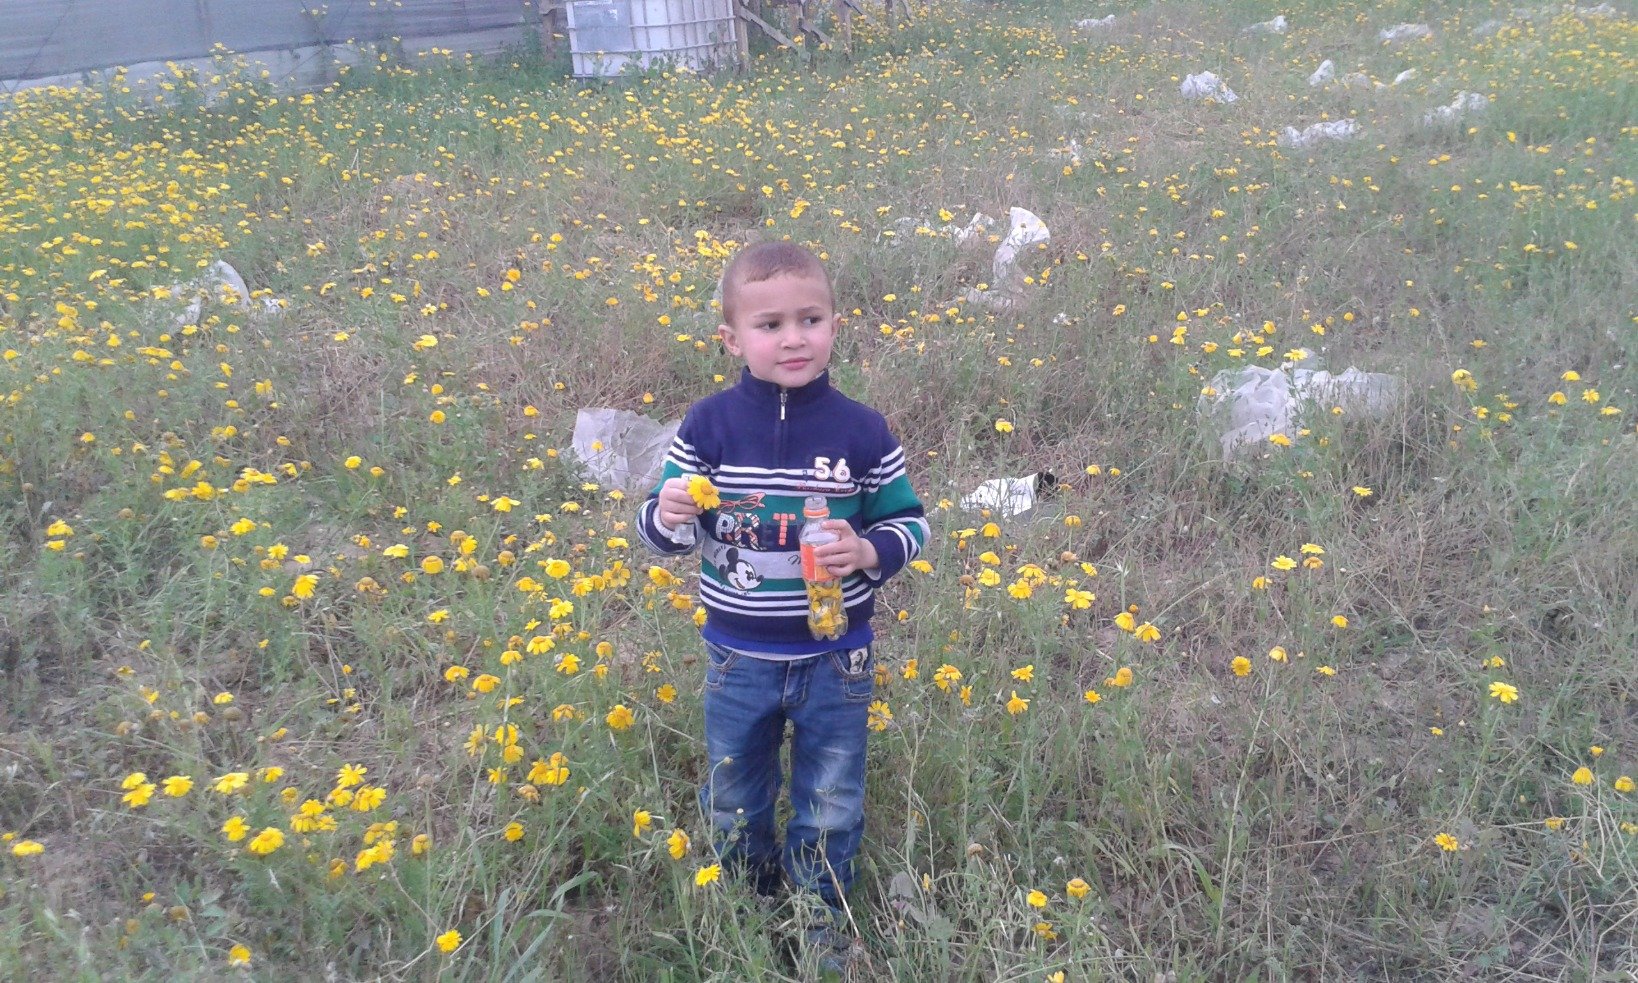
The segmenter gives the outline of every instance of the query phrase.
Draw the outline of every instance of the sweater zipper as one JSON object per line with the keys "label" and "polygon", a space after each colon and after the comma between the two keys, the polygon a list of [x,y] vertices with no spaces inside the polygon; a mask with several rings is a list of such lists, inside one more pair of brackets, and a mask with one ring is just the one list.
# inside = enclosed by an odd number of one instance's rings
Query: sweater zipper
{"label": "sweater zipper", "polygon": [[779,420],[776,429],[776,443],[779,466],[783,466],[785,458],[785,434],[786,412],[788,397],[788,389],[782,387],[780,391],[779,408]]}

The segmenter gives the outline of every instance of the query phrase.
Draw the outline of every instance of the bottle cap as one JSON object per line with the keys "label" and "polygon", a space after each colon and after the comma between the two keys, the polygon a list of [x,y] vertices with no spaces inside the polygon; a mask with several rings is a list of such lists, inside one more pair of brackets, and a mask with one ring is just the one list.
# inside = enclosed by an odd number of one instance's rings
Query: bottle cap
{"label": "bottle cap", "polygon": [[804,516],[808,518],[819,518],[828,517],[829,513],[828,502],[823,496],[806,496],[804,504]]}

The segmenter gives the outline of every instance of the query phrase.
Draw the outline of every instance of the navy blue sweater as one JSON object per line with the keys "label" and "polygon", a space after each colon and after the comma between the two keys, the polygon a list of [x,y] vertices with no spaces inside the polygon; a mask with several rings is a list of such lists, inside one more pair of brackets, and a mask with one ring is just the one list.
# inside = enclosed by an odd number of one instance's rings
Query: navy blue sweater
{"label": "navy blue sweater", "polygon": [[[906,475],[903,450],[880,414],[832,389],[827,371],[808,385],[789,389],[753,377],[747,368],[736,385],[691,406],[667,455],[659,485],[638,510],[638,535],[652,550],[666,555],[701,550],[700,598],[708,615],[701,634],[713,642],[744,651],[802,655],[870,644],[874,589],[916,556],[929,534],[923,508]],[[875,546],[879,563],[873,571],[850,574],[843,583],[850,630],[839,640],[815,640],[808,631],[806,590],[801,578],[798,540],[805,496],[825,496],[833,519],[845,519]],[[696,519],[696,545],[678,545],[657,520],[657,494],[667,479],[695,473],[709,478],[720,492],[721,504]]]}

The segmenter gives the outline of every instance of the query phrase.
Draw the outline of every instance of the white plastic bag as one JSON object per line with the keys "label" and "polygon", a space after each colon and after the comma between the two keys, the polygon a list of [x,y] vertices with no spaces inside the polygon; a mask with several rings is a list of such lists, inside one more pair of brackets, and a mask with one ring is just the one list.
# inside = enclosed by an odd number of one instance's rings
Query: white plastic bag
{"label": "white plastic bag", "polygon": [[660,423],[638,413],[614,408],[585,408],[577,413],[572,442],[573,450],[585,467],[591,480],[605,487],[616,488],[628,494],[647,494],[658,481],[666,453],[675,437],[681,422]]}
{"label": "white plastic bag", "polygon": [[1425,24],[1402,23],[1393,27],[1384,29],[1377,34],[1380,40],[1390,43],[1422,38],[1431,37],[1433,32],[1429,26]]}
{"label": "white plastic bag", "polygon": [[1485,111],[1490,104],[1484,94],[1464,91],[1459,93],[1449,105],[1438,107],[1425,113],[1423,119],[1424,126],[1456,121],[1470,114]]}
{"label": "white plastic bag", "polygon": [[967,511],[989,510],[1003,518],[1010,518],[1028,511],[1034,507],[1040,495],[1056,484],[1056,477],[1044,472],[1020,478],[1002,478],[985,481],[967,495],[960,499],[960,507]]}
{"label": "white plastic bag", "polygon": [[1210,71],[1202,73],[1189,75],[1184,80],[1180,87],[1181,96],[1194,101],[1209,100],[1226,103],[1236,102],[1238,97],[1224,81]]}
{"label": "white plastic bag", "polygon": [[1295,369],[1289,362],[1277,370],[1254,366],[1217,373],[1207,386],[1214,395],[1202,395],[1197,404],[1197,414],[1219,428],[1222,451],[1226,461],[1254,454],[1273,434],[1293,434],[1303,407],[1340,407],[1346,416],[1378,418],[1390,412],[1402,395],[1402,379],[1391,374],[1362,372],[1353,366],[1337,376],[1322,370]]}
{"label": "white plastic bag", "polygon": [[1291,126],[1287,126],[1278,141],[1283,146],[1302,149],[1327,140],[1343,140],[1350,139],[1358,135],[1360,128],[1356,120],[1349,119],[1314,123],[1300,131]]}

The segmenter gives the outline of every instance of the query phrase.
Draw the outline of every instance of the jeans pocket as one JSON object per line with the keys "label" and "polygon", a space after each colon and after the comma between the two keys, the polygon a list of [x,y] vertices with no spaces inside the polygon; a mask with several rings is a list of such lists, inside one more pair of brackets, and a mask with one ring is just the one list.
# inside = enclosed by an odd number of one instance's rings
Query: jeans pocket
{"label": "jeans pocket", "polygon": [[844,699],[849,702],[867,702],[873,698],[875,685],[873,655],[869,647],[856,649],[832,651],[829,655],[830,662],[840,680]]}
{"label": "jeans pocket", "polygon": [[706,644],[708,663],[705,674],[705,687],[709,690],[720,690],[726,682],[729,673],[739,657],[739,653],[711,643]]}

